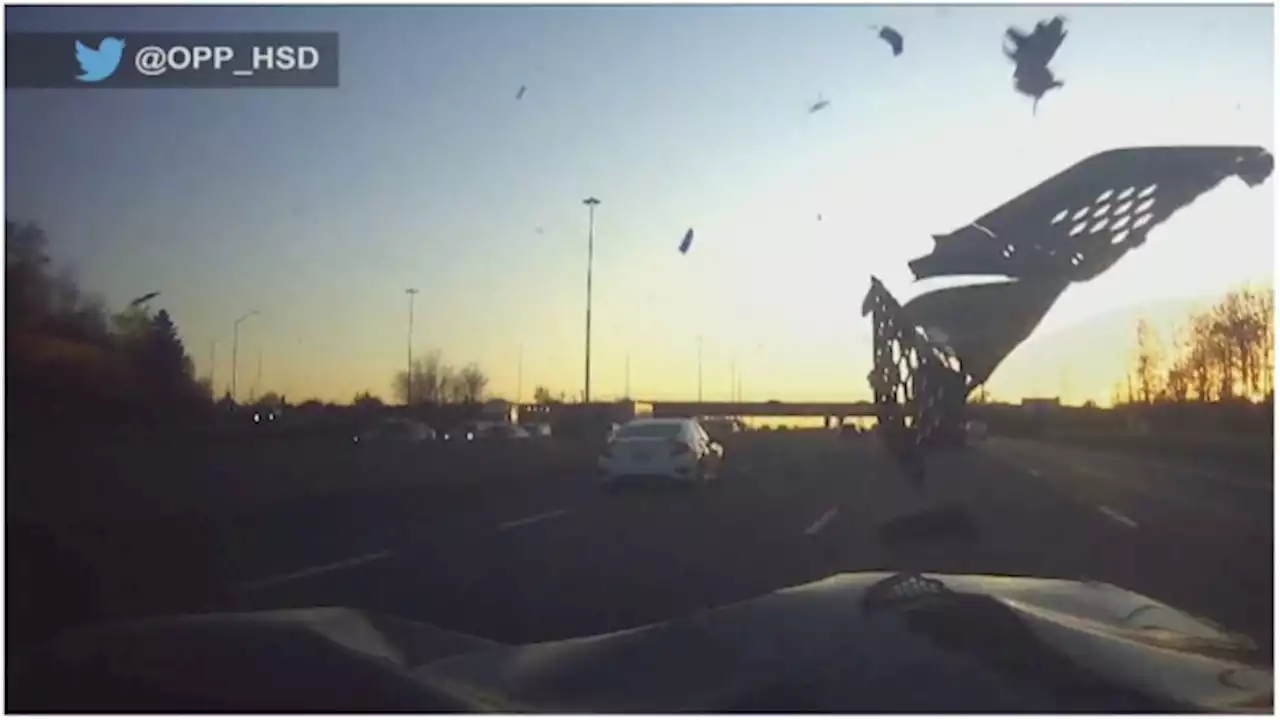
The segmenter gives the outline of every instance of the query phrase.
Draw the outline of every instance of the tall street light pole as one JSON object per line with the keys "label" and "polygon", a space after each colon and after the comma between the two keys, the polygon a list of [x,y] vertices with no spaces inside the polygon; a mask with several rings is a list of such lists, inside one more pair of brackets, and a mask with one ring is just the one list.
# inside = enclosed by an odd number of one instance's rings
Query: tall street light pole
{"label": "tall street light pole", "polygon": [[233,402],[238,401],[237,388],[238,343],[238,336],[240,324],[251,317],[259,314],[258,310],[252,310],[236,319],[233,324],[232,370],[231,375],[231,395]]}
{"label": "tall street light pole", "polygon": [[413,340],[414,318],[414,300],[419,291],[415,288],[409,288],[405,290],[409,300],[408,307],[408,327],[406,381],[406,407],[411,407],[413,399],[412,391],[413,383]]}
{"label": "tall street light pole", "polygon": [[589,222],[587,264],[587,284],[585,350],[585,362],[584,403],[590,403],[591,379],[591,329],[592,307],[592,282],[594,231],[594,220],[595,210],[601,201],[594,197],[589,197],[582,202],[589,208]]}

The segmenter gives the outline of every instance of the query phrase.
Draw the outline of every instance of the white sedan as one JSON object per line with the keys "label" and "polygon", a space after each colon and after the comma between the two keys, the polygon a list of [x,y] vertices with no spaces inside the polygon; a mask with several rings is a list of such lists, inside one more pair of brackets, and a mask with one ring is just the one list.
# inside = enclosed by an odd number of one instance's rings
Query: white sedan
{"label": "white sedan", "polygon": [[638,419],[621,426],[612,435],[598,462],[602,483],[607,487],[615,487],[622,479],[642,479],[649,478],[671,480],[696,485],[706,485],[718,477],[724,462],[724,449],[720,444],[711,439],[699,423],[691,419]]}

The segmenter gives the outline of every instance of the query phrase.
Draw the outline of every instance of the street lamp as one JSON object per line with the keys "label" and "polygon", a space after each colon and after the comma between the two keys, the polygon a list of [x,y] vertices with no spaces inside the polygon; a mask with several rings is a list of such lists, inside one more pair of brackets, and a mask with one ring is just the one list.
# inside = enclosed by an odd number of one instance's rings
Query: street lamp
{"label": "street lamp", "polygon": [[233,324],[232,370],[231,377],[231,395],[234,403],[238,398],[237,393],[238,340],[239,327],[241,323],[249,318],[259,314],[259,310],[251,310],[235,320]]}
{"label": "street lamp", "polygon": [[408,323],[408,344],[406,386],[406,407],[412,407],[413,360],[412,356],[413,344],[414,308],[414,300],[419,291],[415,288],[408,288],[405,291],[409,298]]}
{"label": "street lamp", "polygon": [[585,378],[583,399],[585,404],[590,402],[591,376],[591,332],[592,298],[592,276],[594,233],[594,216],[596,207],[602,202],[594,197],[589,197],[582,202],[589,208],[589,222],[587,268],[587,286],[585,348]]}

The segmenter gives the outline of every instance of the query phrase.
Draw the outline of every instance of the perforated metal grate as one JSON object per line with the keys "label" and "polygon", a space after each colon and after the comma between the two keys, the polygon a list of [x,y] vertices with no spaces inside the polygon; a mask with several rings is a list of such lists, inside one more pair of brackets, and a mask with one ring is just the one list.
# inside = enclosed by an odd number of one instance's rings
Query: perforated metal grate
{"label": "perforated metal grate", "polygon": [[931,332],[914,324],[900,304],[877,278],[872,277],[872,286],[863,304],[863,314],[872,314],[874,357],[869,380],[876,403],[879,427],[889,449],[900,461],[914,480],[923,480],[923,452],[938,442],[943,433],[960,422],[971,379],[964,371],[961,361],[947,344],[945,335],[935,329]]}
{"label": "perforated metal grate", "polygon": [[890,608],[922,598],[951,594],[952,591],[941,581],[913,573],[900,573],[884,579],[871,586],[864,595],[863,608],[870,613]]}
{"label": "perforated metal grate", "polygon": [[[926,331],[874,277],[862,313],[873,315],[874,367],[870,377],[883,437],[912,479],[923,479],[924,456],[954,432],[963,433],[964,404],[974,379],[953,347],[963,347],[982,379],[1028,335],[1068,284],[1090,280],[1110,268],[1128,251],[1144,243],[1151,230],[1229,177],[1238,177],[1251,187],[1266,181],[1274,169],[1274,157],[1262,147],[1129,147],[1103,152],[1082,161],[952,233],[936,236],[933,252],[908,263],[916,279],[962,275],[1004,276],[1019,280],[996,289],[1000,303],[1017,305],[1020,312],[986,311],[1017,327],[1009,333],[975,332],[983,324],[970,322],[968,334],[960,326],[941,329],[957,335],[954,343],[935,328]],[[975,294],[966,299],[965,312],[932,313],[960,317],[981,311]]]}
{"label": "perforated metal grate", "polygon": [[1106,271],[1127,252],[1143,244],[1152,230],[1227,178],[1235,176],[1252,186],[1270,177],[1274,158],[1260,147],[1155,147],[1118,149],[1097,154],[1077,164],[956,231],[935,237],[936,246],[930,254],[909,263],[917,279],[946,275],[995,275],[1017,278],[1054,276],[1076,282],[1086,281]]}

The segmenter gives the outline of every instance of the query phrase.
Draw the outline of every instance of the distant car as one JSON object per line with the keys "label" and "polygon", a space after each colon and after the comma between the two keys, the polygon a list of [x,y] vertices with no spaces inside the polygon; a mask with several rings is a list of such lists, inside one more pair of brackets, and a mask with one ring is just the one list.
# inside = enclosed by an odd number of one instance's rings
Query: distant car
{"label": "distant car", "polygon": [[531,438],[530,433],[521,426],[507,423],[494,423],[480,426],[474,434],[473,440],[519,440]]}
{"label": "distant car", "polygon": [[373,428],[360,433],[353,438],[354,443],[384,442],[417,443],[434,441],[437,436],[435,430],[423,423],[407,418],[389,418]]}
{"label": "distant car", "polygon": [[534,437],[548,437],[552,435],[551,426],[546,423],[527,423],[521,426],[527,433]]}
{"label": "distant car", "polygon": [[971,420],[966,423],[966,434],[969,441],[986,439],[988,433],[988,429],[985,422],[978,420]]}
{"label": "distant car", "polygon": [[650,478],[687,483],[691,486],[705,486],[719,478],[724,462],[724,448],[710,437],[698,421],[691,419],[638,419],[623,425],[612,434],[598,461],[603,485],[610,490],[624,481]]}
{"label": "distant car", "polygon": [[466,424],[445,433],[444,439],[448,441],[461,442],[470,442],[530,439],[530,435],[525,429],[515,424],[499,422],[483,421],[479,422]]}
{"label": "distant car", "polygon": [[474,440],[476,433],[476,426],[468,424],[452,428],[445,431],[442,435],[443,441],[456,442],[464,442]]}

